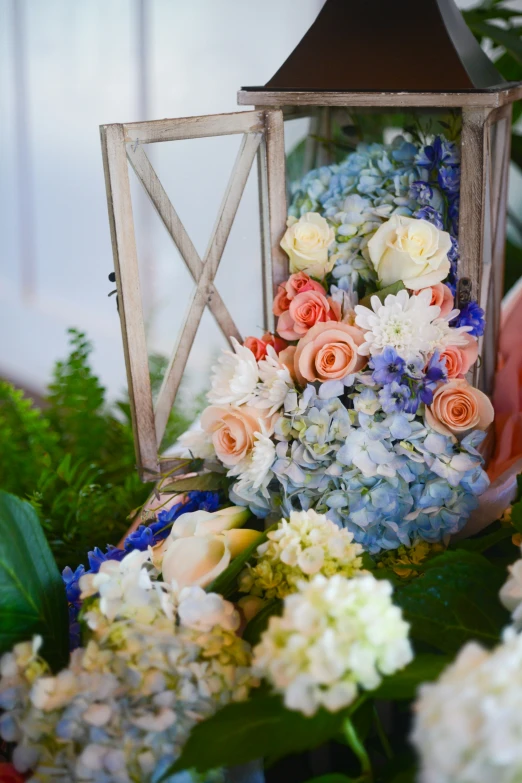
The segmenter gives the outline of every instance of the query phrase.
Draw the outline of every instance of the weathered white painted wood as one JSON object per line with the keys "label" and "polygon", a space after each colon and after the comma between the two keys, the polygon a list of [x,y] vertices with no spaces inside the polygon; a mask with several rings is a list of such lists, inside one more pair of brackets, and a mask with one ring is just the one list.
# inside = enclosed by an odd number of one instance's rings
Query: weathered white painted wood
{"label": "weathered white painted wood", "polygon": [[[142,146],[127,145],[127,157],[140,181],[144,187],[165,227],[173,240],[188,268],[195,282],[199,282],[204,266],[188,234],[171,202],[167,195]],[[226,339],[229,340],[233,336],[240,340],[241,336],[225,304],[216,288],[211,283],[208,287],[208,305]]]}
{"label": "weathered white painted wood", "polygon": [[138,468],[142,476],[148,476],[156,471],[158,466],[152,398],[139,277],[139,272],[126,153],[123,125],[111,125],[101,127],[101,136],[112,243],[121,323],[128,382],[128,386]]}
{"label": "weathered white painted wood", "polygon": [[284,125],[281,111],[266,111],[266,161],[267,183],[267,200],[269,212],[269,222],[271,242],[271,260],[273,295],[277,294],[278,286],[288,278],[288,257],[281,247],[280,242],[286,228],[287,209],[286,196],[286,175],[284,141]]}
{"label": "weathered white painted wood", "polygon": [[289,106],[333,106],[356,107],[426,107],[441,108],[445,107],[496,108],[522,98],[522,85],[493,92],[416,93],[412,92],[316,92],[294,91],[259,91],[239,90],[238,95],[238,104],[277,108]]}
{"label": "weathered white painted wood", "polygon": [[123,125],[126,143],[151,143],[245,133],[262,132],[265,124],[264,111],[255,111],[160,120],[147,122],[129,123]]}

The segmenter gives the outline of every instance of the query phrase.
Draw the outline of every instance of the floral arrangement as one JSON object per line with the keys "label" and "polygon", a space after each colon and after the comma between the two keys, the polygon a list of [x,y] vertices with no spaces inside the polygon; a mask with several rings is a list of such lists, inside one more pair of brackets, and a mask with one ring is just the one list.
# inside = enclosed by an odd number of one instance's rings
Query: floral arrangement
{"label": "floral arrangement", "polygon": [[483,331],[483,315],[475,302],[456,309],[458,201],[460,174],[458,147],[439,136],[422,148],[398,138],[392,145],[362,146],[342,164],[311,171],[295,188],[287,230],[280,244],[289,256],[290,275],[280,286],[272,308],[277,319],[275,333],[249,339],[223,354],[214,370],[208,406],[201,418],[201,429],[180,439],[192,456],[217,461],[233,480],[230,499],[269,519],[301,509],[314,509],[354,534],[354,540],[374,555],[422,540],[435,544],[460,531],[488,483],[478,448],[494,416],[490,400],[465,379],[478,357],[478,337]]}

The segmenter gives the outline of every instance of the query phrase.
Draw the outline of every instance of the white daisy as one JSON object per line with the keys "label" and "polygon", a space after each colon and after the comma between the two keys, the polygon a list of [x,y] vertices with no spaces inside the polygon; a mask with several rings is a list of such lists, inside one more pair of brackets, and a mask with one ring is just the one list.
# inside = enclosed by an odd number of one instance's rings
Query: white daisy
{"label": "white daisy", "polygon": [[235,353],[226,349],[214,367],[210,390],[207,396],[209,401],[215,405],[235,404],[240,405],[252,401],[259,378],[258,364],[252,351],[244,346],[241,346],[235,338],[231,338]]}

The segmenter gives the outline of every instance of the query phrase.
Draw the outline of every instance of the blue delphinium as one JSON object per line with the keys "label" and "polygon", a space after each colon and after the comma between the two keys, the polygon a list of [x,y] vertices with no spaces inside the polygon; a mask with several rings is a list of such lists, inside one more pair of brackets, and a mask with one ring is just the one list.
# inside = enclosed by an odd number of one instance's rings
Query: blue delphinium
{"label": "blue delphinium", "polygon": [[409,194],[410,198],[422,205],[429,205],[434,195],[434,191],[430,184],[422,180],[416,180],[410,187]]}
{"label": "blue delphinium", "polygon": [[145,525],[140,525],[137,529],[127,536],[124,543],[124,548],[127,553],[135,550],[146,551],[148,547],[154,545],[154,535],[150,527],[146,527]]}
{"label": "blue delphinium", "polygon": [[378,395],[383,410],[387,413],[394,413],[404,411],[411,396],[411,390],[406,386],[393,381],[393,382],[385,385]]}
{"label": "blue delphinium", "polygon": [[414,218],[425,220],[431,223],[440,230],[444,230],[444,223],[442,218],[442,214],[437,210],[431,206],[424,206],[420,209],[415,211],[413,214]]}
{"label": "blue delphinium", "polygon": [[450,324],[455,327],[468,326],[472,327],[472,329],[469,333],[475,337],[479,337],[483,335],[485,326],[485,316],[483,310],[476,302],[472,301],[462,307],[459,314],[454,321]]}
{"label": "blue delphinium", "polygon": [[389,384],[395,381],[399,383],[405,371],[405,362],[397,353],[394,348],[390,346],[386,346],[381,354],[373,357],[369,363],[369,367],[373,370],[372,377],[375,382],[381,384]]}

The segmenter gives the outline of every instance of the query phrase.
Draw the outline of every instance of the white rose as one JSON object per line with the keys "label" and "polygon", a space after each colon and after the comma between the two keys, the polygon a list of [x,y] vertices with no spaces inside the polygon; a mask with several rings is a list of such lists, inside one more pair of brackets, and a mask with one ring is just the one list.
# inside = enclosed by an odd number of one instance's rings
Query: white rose
{"label": "white rose", "polygon": [[315,278],[322,279],[333,268],[334,258],[328,259],[328,249],[335,239],[335,234],[334,230],[323,217],[316,213],[305,213],[299,220],[290,216],[287,223],[288,228],[281,242],[281,246],[289,256],[291,273],[303,272]]}
{"label": "white rose", "polygon": [[451,239],[448,233],[440,230],[427,221],[398,215],[394,215],[380,227],[368,243],[370,257],[382,286],[385,287],[399,281],[403,282],[406,288],[416,291],[437,284],[446,278],[450,270],[450,264],[447,255],[451,248]]}

